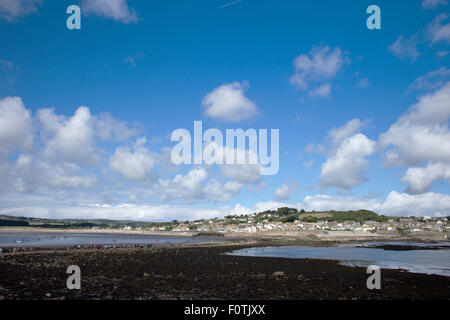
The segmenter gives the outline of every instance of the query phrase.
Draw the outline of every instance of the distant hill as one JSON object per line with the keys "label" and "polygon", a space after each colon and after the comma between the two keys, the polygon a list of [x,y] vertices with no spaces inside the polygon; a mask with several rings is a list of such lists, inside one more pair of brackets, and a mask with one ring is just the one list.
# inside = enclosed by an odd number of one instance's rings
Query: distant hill
{"label": "distant hill", "polygon": [[65,229],[90,228],[94,227],[103,228],[117,228],[125,226],[136,227],[144,227],[164,225],[166,223],[159,223],[125,220],[92,219],[50,219],[27,217],[20,217],[5,215],[0,215],[0,226],[25,226],[45,228],[61,228]]}
{"label": "distant hill", "polygon": [[[233,215],[227,216],[223,219],[212,219],[216,222],[223,222],[227,224],[234,224],[245,223],[251,220],[255,222],[261,222],[265,221],[274,222],[284,222],[284,223],[297,221],[308,222],[316,222],[322,220],[341,222],[346,221],[355,221],[359,222],[372,221],[384,222],[391,219],[399,221],[400,217],[390,217],[378,214],[369,210],[345,211],[322,211],[318,212],[314,211],[308,212],[304,210],[298,210],[295,208],[283,207],[276,210],[269,210],[257,213],[252,216],[247,215],[235,216]],[[24,226],[54,229],[78,229],[87,228],[114,229],[128,226],[133,228],[142,227],[140,228],[163,227],[169,230],[181,223],[176,220],[169,222],[149,222],[126,220],[88,219],[49,219],[26,217],[18,217],[6,215],[0,215],[0,226]],[[205,220],[197,220],[194,222],[205,222]],[[186,220],[183,224],[190,224]],[[193,227],[197,226],[194,223]]]}
{"label": "distant hill", "polygon": [[[299,211],[295,208],[283,207],[276,210],[268,210],[261,212],[255,214],[254,219],[258,222],[264,221],[266,220],[272,222],[293,222],[297,220],[305,222],[316,222],[322,220],[342,222],[343,221],[355,221],[359,222],[370,221],[376,221],[380,222],[387,221],[391,219],[398,221],[399,217],[390,217],[376,214],[375,212],[369,210],[345,211],[335,211],[335,210],[315,212],[317,211],[308,212],[304,210]],[[231,220],[236,218],[233,216],[227,216],[226,218]]]}
{"label": "distant hill", "polygon": [[16,220],[12,219],[0,219],[0,226],[29,226],[29,223],[25,221]]}

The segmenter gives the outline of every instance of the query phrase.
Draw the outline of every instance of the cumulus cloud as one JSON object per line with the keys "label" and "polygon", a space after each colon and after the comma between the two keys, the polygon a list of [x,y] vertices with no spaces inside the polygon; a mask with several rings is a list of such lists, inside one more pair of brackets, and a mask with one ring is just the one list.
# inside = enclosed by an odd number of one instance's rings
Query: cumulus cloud
{"label": "cumulus cloud", "polygon": [[448,15],[443,13],[439,15],[429,24],[427,28],[430,38],[430,39],[432,43],[436,43],[442,41],[449,43],[450,43],[450,22],[445,23],[444,21],[448,19]]}
{"label": "cumulus cloud", "polygon": [[243,186],[242,183],[232,180],[222,183],[216,179],[208,179],[208,173],[205,167],[195,167],[185,174],[178,174],[171,179],[159,179],[157,184],[154,187],[154,194],[163,200],[179,200],[183,202],[190,203],[197,201],[228,202],[232,199],[232,197],[240,192]]}
{"label": "cumulus cloud", "polygon": [[415,36],[408,38],[410,39],[406,39],[401,35],[399,35],[395,42],[388,47],[389,51],[393,54],[398,58],[403,60],[408,59],[413,62],[421,55],[417,49],[417,41]]}
{"label": "cumulus cloud", "polygon": [[[365,173],[368,169],[368,162],[365,158],[375,152],[376,143],[360,133],[365,126],[371,121],[368,120],[362,121],[356,118],[349,121],[344,125],[340,127],[331,129],[328,133],[327,138],[331,143],[331,147],[328,153],[328,158],[326,162],[321,165],[320,184],[321,188],[335,187],[342,189],[348,190],[366,181]],[[325,147],[322,147],[322,153],[325,153]],[[306,148],[311,152],[312,147]]]}
{"label": "cumulus cloud", "polygon": [[118,147],[110,158],[109,161],[109,167],[114,171],[120,174],[125,178],[129,180],[140,181],[145,181],[154,175],[153,170],[152,170],[157,161],[156,155],[151,153],[150,151],[143,146],[146,142],[146,138],[144,137],[137,140],[132,150],[127,147]]}
{"label": "cumulus cloud", "polygon": [[173,204],[140,205],[125,203],[115,205],[94,203],[82,205],[78,204],[69,205],[65,202],[50,201],[46,198],[30,198],[21,196],[19,201],[9,195],[5,196],[0,194],[0,214],[11,214],[21,216],[49,218],[59,218],[63,216],[67,218],[83,218],[90,219],[94,218],[115,219],[129,219],[145,221],[169,221],[174,219],[185,220],[207,219],[231,214],[238,215],[277,209],[286,206],[300,209],[321,211],[332,210],[350,210],[367,209],[381,214],[395,216],[435,216],[450,215],[450,195],[429,192],[418,195],[411,195],[391,191],[385,199],[372,199],[345,197],[336,197],[325,195],[306,196],[302,202],[293,203],[276,201],[258,202],[249,208],[238,203],[232,207],[201,207]]}
{"label": "cumulus cloud", "polygon": [[82,8],[83,12],[112,19],[126,24],[131,23],[136,23],[139,19],[136,14],[134,9],[128,5],[127,0],[82,0]]}
{"label": "cumulus cloud", "polygon": [[328,134],[328,138],[330,138],[333,143],[333,145],[337,145],[345,139],[356,133],[359,133],[369,122],[369,120],[361,121],[360,119],[356,118],[347,122],[344,126],[336,128],[333,128]]}
{"label": "cumulus cloud", "polygon": [[275,190],[273,197],[277,200],[286,200],[290,198],[292,194],[296,192],[298,189],[298,183],[296,183],[289,185],[285,183]]}
{"label": "cumulus cloud", "polygon": [[4,19],[11,22],[23,16],[30,15],[28,14],[38,13],[38,6],[42,4],[42,0],[2,0],[0,3],[0,19]]}
{"label": "cumulus cloud", "polygon": [[30,154],[21,153],[11,168],[9,177],[4,175],[2,178],[10,180],[13,187],[17,192],[33,192],[43,187],[55,188],[59,190],[63,189],[88,188],[94,185],[96,181],[95,176],[85,175],[79,175],[81,170],[78,166],[68,163],[62,163],[48,162]]}
{"label": "cumulus cloud", "polygon": [[[332,50],[329,46],[321,46],[319,47],[313,47],[308,54],[302,54],[296,57],[294,61],[295,74],[291,78],[290,83],[300,90],[307,91],[313,96],[320,96],[325,97],[330,95],[331,91],[331,85],[327,82],[336,76],[336,75],[346,61],[346,59],[342,53],[341,49],[338,47]],[[319,85],[312,86],[318,83]]]}
{"label": "cumulus cloud", "polygon": [[94,117],[93,125],[95,130],[96,135],[103,141],[125,141],[138,134],[140,130],[135,126],[130,126],[125,122],[117,119],[113,117],[108,113],[104,112]]}
{"label": "cumulus cloud", "polygon": [[86,192],[90,188],[96,184],[99,172],[95,166],[101,155],[106,154],[106,150],[101,150],[96,146],[96,142],[105,141],[116,141],[126,139],[135,134],[136,130],[106,113],[93,117],[87,107],[79,107],[73,116],[69,117],[56,114],[53,108],[38,109],[33,119],[31,112],[26,109],[21,99],[17,97],[8,97],[0,100],[0,155],[1,159],[0,172],[0,178],[4,185],[0,187],[0,193],[16,192],[23,193],[41,192],[44,196],[58,193],[68,189]]}
{"label": "cumulus cloud", "polygon": [[234,180],[241,183],[246,184],[256,184],[260,183],[262,178],[261,173],[261,166],[256,164],[255,165],[249,164],[243,165],[221,165],[220,167],[223,177]]}
{"label": "cumulus cloud", "polygon": [[204,195],[203,190],[203,182],[207,177],[207,173],[205,169],[201,167],[196,167],[188,172],[186,175],[178,174],[172,179],[162,180],[161,178],[158,182],[158,189],[160,192],[160,197],[165,200],[180,199],[192,200],[197,199],[203,199]]}
{"label": "cumulus cloud", "polygon": [[450,182],[450,165],[441,163],[430,163],[425,167],[420,167],[408,168],[402,180],[408,184],[407,192],[411,194],[418,194],[423,193],[428,191],[433,183],[438,180],[444,179]]}
{"label": "cumulus cloud", "polygon": [[86,165],[94,165],[98,160],[98,155],[93,140],[94,132],[91,113],[88,107],[82,106],[77,109],[72,117],[68,118],[56,115],[53,109],[39,109],[37,115],[39,120],[43,126],[43,129],[48,138],[45,151],[48,157],[55,158],[60,158],[65,161]]}
{"label": "cumulus cloud", "polygon": [[376,143],[360,133],[359,133],[343,140],[342,142],[323,165],[322,165],[320,177],[320,185],[325,188],[330,187],[334,187],[347,190],[355,186],[362,184],[366,179],[364,174],[368,169],[368,161],[364,158],[374,153]]}
{"label": "cumulus cloud", "polygon": [[418,195],[411,195],[404,193],[399,193],[396,191],[391,191],[388,195],[385,200],[369,199],[363,199],[344,197],[333,197],[326,195],[307,196],[300,205],[306,209],[319,211],[326,210],[351,210],[366,209],[371,210],[380,214],[396,216],[437,216],[450,214],[450,195],[435,193],[430,192]]}
{"label": "cumulus cloud", "polygon": [[229,202],[233,196],[240,192],[243,186],[244,185],[235,181],[229,181],[223,185],[219,181],[212,179],[204,186],[203,191],[205,195],[205,198],[214,202]]}
{"label": "cumulus cloud", "polygon": [[[245,181],[259,181],[261,177],[258,169],[256,178],[242,173],[249,170],[244,165],[229,176],[238,179],[219,179],[209,178],[205,168],[194,168],[186,174],[179,174],[169,179],[157,179],[156,166],[161,167],[160,161],[169,161],[167,155],[151,152],[145,147],[146,138],[139,138],[132,146],[117,146],[110,154],[108,144],[121,141],[126,141],[138,134],[139,130],[107,113],[92,115],[88,107],[79,107],[72,116],[58,115],[53,108],[38,109],[33,120],[31,113],[25,107],[20,98],[10,97],[0,100],[0,152],[3,158],[0,164],[0,179],[4,183],[0,185],[0,197],[6,194],[13,196],[21,195],[16,202],[33,194],[32,204],[36,205],[38,199],[45,199],[51,203],[56,200],[61,208],[70,204],[76,206],[82,203],[116,203],[126,198],[133,202],[148,203],[150,198],[163,201],[204,202],[228,202],[243,189]],[[249,161],[255,157],[247,151],[236,148],[236,155],[244,155]],[[43,212],[49,209],[45,202],[40,203]],[[117,174],[111,176],[106,168]],[[93,187],[98,188],[97,192],[92,192]],[[34,136],[33,128],[39,133]],[[10,209],[15,206],[10,201]],[[141,182],[135,185],[134,181]]]}
{"label": "cumulus cloud", "polygon": [[412,195],[391,190],[385,199],[374,199],[332,196],[322,194],[307,196],[300,202],[282,202],[278,201],[256,202],[252,207],[247,207],[240,205],[236,205],[230,212],[237,215],[244,214],[250,214],[254,212],[259,212],[267,210],[274,210],[281,207],[291,207],[308,211],[347,210],[355,210],[364,209],[371,210],[379,214],[394,216],[441,216],[450,214],[450,195],[429,192],[418,195]]}
{"label": "cumulus cloud", "polygon": [[106,219],[148,221],[171,221],[177,219],[182,221],[187,220],[208,219],[221,216],[229,209],[217,208],[202,208],[185,205],[162,204],[146,205],[141,205],[126,203],[113,205],[95,204],[87,205],[56,205],[52,206],[43,204],[38,206],[33,205],[9,207],[0,209],[0,214],[11,214],[21,216],[47,218],[61,218],[62,216],[66,218],[93,219]]}
{"label": "cumulus cloud", "polygon": [[445,5],[447,4],[447,0],[423,0],[422,3],[422,8],[427,9],[433,9],[441,5]]}
{"label": "cumulus cloud", "polygon": [[443,87],[429,94],[420,97],[419,102],[414,105],[393,124],[388,131],[380,135],[380,144],[384,147],[388,149],[386,153],[386,161],[388,165],[419,165],[423,162],[429,160],[448,163],[450,162],[450,133],[448,125],[448,121],[450,117],[450,82],[447,82]]}
{"label": "cumulus cloud", "polygon": [[231,82],[231,83],[222,85],[206,95],[202,101],[202,105],[205,109],[206,116],[223,121],[233,122],[237,122],[248,119],[258,114],[258,110],[254,102],[253,102],[246,97],[244,93],[248,87],[248,83]]}
{"label": "cumulus cloud", "polygon": [[26,109],[21,99],[17,97],[7,97],[0,100],[0,153],[6,153],[11,151],[22,150],[31,147],[33,141],[32,120],[30,111]]}
{"label": "cumulus cloud", "polygon": [[414,105],[393,124],[386,133],[380,135],[380,145],[386,149],[385,155],[386,165],[399,166],[419,166],[426,162],[428,163],[426,167],[417,167],[409,168],[402,180],[408,184],[407,192],[413,194],[427,192],[435,180],[448,179],[448,167],[450,164],[450,132],[448,124],[450,117],[450,82],[447,82],[443,87],[419,98],[419,102]]}

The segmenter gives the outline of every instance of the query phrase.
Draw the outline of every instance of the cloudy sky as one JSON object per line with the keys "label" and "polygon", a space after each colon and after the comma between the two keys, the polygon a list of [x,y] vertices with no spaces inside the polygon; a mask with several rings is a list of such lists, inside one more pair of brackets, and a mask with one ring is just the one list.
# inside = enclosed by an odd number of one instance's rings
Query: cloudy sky
{"label": "cloudy sky", "polygon": [[[25,216],[161,220],[207,218],[291,206],[308,210],[345,209],[369,209],[385,215],[420,215],[437,216],[450,214],[450,15],[448,0],[376,1],[381,10],[381,30],[368,30],[366,8],[375,1],[180,0],[176,1],[103,0],[0,0],[0,213]],[[204,128],[280,129],[280,167],[277,175],[263,176],[258,166],[196,165],[174,165],[170,159],[171,148],[176,144],[169,139],[174,129],[184,128],[192,132],[195,120],[202,120]],[[77,3],[81,8],[81,30],[67,30],[66,25],[66,7]]]}

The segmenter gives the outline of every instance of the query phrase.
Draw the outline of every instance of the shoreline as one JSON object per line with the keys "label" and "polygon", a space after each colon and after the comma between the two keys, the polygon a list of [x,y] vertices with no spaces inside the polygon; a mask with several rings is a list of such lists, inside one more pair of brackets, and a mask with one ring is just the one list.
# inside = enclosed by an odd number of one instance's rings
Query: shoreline
{"label": "shoreline", "polygon": [[[223,233],[223,236],[199,236],[199,238],[214,238],[227,240],[228,239],[248,239],[262,241],[306,241],[328,243],[364,242],[377,241],[381,242],[392,241],[423,242],[428,243],[450,241],[450,239],[446,238],[446,233],[442,233],[430,231],[431,232],[410,233],[403,235],[392,233],[362,233],[348,234],[348,232],[332,231],[327,233],[319,232],[264,232],[248,233],[244,232],[240,233]],[[15,233],[75,233],[98,234],[106,234],[111,235],[115,234],[124,235],[141,235],[184,238],[182,237],[194,237],[200,232],[192,231],[140,231],[107,229],[55,229],[27,227],[0,227],[0,237],[2,233],[8,234]]]}
{"label": "shoreline", "polygon": [[[189,246],[183,247],[158,247],[146,249],[90,250],[53,250],[0,256],[0,273],[5,276],[0,278],[0,299],[12,300],[33,299],[55,299],[59,300],[72,299],[104,299],[108,300],[121,299],[148,299],[157,300],[180,299],[186,300],[195,299],[240,299],[244,300],[255,299],[265,300],[278,299],[314,300],[319,299],[334,300],[338,299],[353,300],[380,299],[409,300],[450,299],[450,278],[445,276],[421,274],[388,269],[382,269],[382,290],[368,290],[366,286],[367,275],[366,268],[339,265],[338,261],[321,259],[298,259],[233,256],[224,254],[234,250],[257,246],[280,245],[280,242],[244,243]],[[74,264],[80,266],[82,273],[82,290],[68,290],[65,285],[67,280],[66,267]]]}

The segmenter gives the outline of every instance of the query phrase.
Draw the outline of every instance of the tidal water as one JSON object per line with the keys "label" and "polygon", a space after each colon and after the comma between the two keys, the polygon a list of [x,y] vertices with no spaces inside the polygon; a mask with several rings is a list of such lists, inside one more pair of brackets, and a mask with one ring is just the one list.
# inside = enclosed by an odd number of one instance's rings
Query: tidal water
{"label": "tidal water", "polygon": [[228,254],[243,256],[268,257],[295,258],[300,259],[304,258],[319,259],[338,260],[342,265],[366,267],[370,265],[377,265],[381,268],[390,269],[402,269],[410,272],[450,276],[450,243],[446,242],[437,244],[396,242],[385,242],[381,243],[370,243],[370,245],[381,244],[427,246],[445,246],[449,249],[431,250],[412,250],[402,251],[386,250],[379,248],[356,247],[362,245],[368,245],[364,243],[331,247],[291,246],[276,246],[247,248],[234,251]]}
{"label": "tidal water", "polygon": [[215,241],[210,239],[209,240],[189,237],[184,237],[134,234],[114,234],[92,233],[87,233],[67,232],[63,233],[55,232],[11,232],[2,233],[0,230],[0,247],[42,247],[86,245],[96,245],[145,244],[160,245],[173,244],[194,243],[208,241]]}

